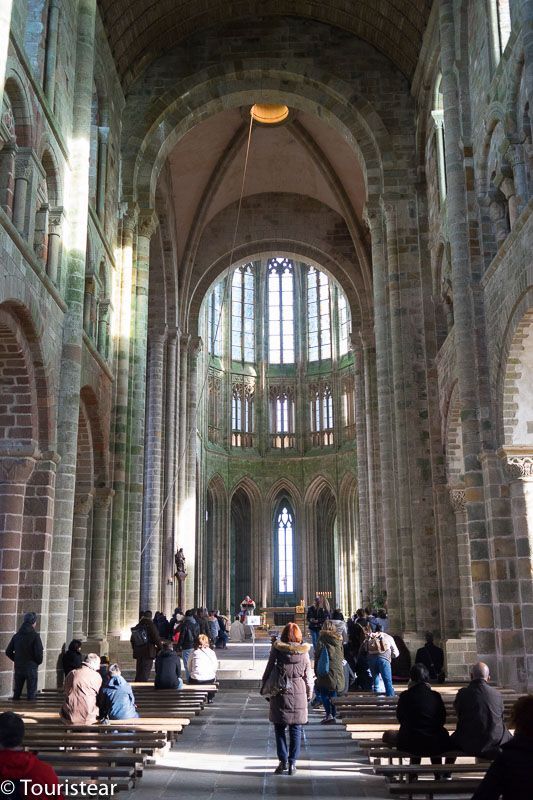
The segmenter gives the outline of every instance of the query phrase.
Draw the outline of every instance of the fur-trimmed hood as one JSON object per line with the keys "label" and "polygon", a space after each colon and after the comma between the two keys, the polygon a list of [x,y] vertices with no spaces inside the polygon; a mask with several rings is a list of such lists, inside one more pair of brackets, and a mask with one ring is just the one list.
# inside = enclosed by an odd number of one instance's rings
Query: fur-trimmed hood
{"label": "fur-trimmed hood", "polygon": [[299,644],[297,643],[285,643],[280,640],[276,640],[273,644],[273,647],[280,652],[290,655],[304,654],[308,653],[310,649],[310,644],[303,642]]}
{"label": "fur-trimmed hood", "polygon": [[334,631],[321,630],[319,634],[319,639],[332,645],[334,645],[340,641],[342,643],[342,635]]}

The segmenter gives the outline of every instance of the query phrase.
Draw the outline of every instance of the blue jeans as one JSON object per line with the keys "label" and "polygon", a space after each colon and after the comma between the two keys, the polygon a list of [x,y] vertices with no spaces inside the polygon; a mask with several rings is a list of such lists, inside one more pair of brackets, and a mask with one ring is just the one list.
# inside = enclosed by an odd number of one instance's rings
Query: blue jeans
{"label": "blue jeans", "polygon": [[331,698],[337,697],[337,692],[334,690],[331,691],[326,689],[317,689],[316,692],[317,697],[322,701],[326,715],[336,718],[336,706],[331,702]]}
{"label": "blue jeans", "polygon": [[190,656],[193,652],[193,648],[189,648],[191,649],[186,649],[182,650],[182,658],[185,671],[185,678],[188,683],[190,676],[188,669],[188,660]]}
{"label": "blue jeans", "polygon": [[279,761],[286,764],[288,762],[294,764],[298,758],[300,753],[302,732],[303,732],[303,726],[299,724],[289,725],[289,749],[287,750],[286,732],[287,724],[274,724],[275,731],[277,754]]}
{"label": "blue jeans", "polygon": [[311,636],[312,638],[312,642],[313,648],[317,649],[316,648],[320,631],[321,630],[310,629]]}
{"label": "blue jeans", "polygon": [[368,664],[371,671],[374,682],[373,690],[374,692],[378,691],[379,683],[379,674],[382,677],[385,688],[386,696],[394,696],[395,693],[392,682],[392,678],[391,665],[389,661],[381,656],[377,655],[368,655]]}

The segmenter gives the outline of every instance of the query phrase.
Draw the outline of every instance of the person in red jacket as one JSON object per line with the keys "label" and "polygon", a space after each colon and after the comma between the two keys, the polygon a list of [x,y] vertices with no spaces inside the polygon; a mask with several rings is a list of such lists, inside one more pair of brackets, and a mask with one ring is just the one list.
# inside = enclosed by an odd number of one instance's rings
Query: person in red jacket
{"label": "person in red jacket", "polygon": [[22,745],[25,731],[23,719],[12,712],[5,712],[0,714],[0,779],[4,793],[8,792],[6,782],[13,781],[13,796],[25,796],[29,797],[33,796],[32,789],[33,784],[41,788],[37,791],[41,794],[58,798],[62,798],[59,780],[53,768],[39,759],[34,753],[24,751]]}

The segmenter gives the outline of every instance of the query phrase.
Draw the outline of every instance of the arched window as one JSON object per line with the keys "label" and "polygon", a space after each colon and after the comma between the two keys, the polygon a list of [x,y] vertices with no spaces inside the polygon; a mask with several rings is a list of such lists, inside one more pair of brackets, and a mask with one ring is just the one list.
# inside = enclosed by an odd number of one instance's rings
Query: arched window
{"label": "arched window", "polygon": [[334,440],[333,429],[334,424],[333,415],[333,399],[330,386],[327,382],[323,384],[315,385],[310,386],[311,398],[311,418],[310,422],[312,446],[328,446],[332,445]]}
{"label": "arched window", "polygon": [[505,49],[511,33],[511,26],[510,5],[509,0],[488,0],[489,4],[489,19],[494,65],[497,66]]}
{"label": "arched window", "polygon": [[294,426],[295,422],[294,417],[294,392],[292,387],[287,387],[283,388],[272,386],[270,389],[270,415],[271,447],[281,449],[294,448],[295,444]]}
{"label": "arched window", "polygon": [[254,284],[253,264],[247,264],[237,268],[234,273],[232,283],[232,359],[238,361],[251,362],[255,361],[255,343]]}
{"label": "arched window", "polygon": [[444,128],[443,95],[442,90],[442,74],[439,73],[436,80],[434,90],[432,115],[435,127],[435,133],[434,137],[435,145],[436,168],[439,193],[439,200],[441,204],[445,201],[447,192],[446,173],[446,158]]}
{"label": "arched window", "polygon": [[208,437],[211,442],[215,444],[222,444],[221,413],[221,403],[222,399],[221,395],[222,377],[222,373],[218,370],[210,370],[208,376],[208,395],[209,399],[208,416]]}
{"label": "arched window", "polygon": [[209,352],[211,355],[220,357],[222,354],[222,302],[224,294],[224,282],[220,281],[215,287],[211,293],[208,304],[208,334]]}
{"label": "arched window", "polygon": [[317,271],[314,267],[309,267],[307,277],[308,327],[308,361],[321,361],[332,358],[331,342],[330,287],[328,277],[322,272]]}
{"label": "arched window", "polygon": [[294,272],[292,260],[284,258],[271,258],[268,263],[268,361],[273,364],[285,364],[294,363],[295,358],[294,339]]}
{"label": "arched window", "polygon": [[254,385],[250,380],[233,383],[232,396],[232,446],[237,447],[253,447],[254,415]]}
{"label": "arched window", "polygon": [[294,594],[294,514],[288,501],[284,501],[279,505],[275,523],[276,529],[277,573],[277,590],[280,595]]}

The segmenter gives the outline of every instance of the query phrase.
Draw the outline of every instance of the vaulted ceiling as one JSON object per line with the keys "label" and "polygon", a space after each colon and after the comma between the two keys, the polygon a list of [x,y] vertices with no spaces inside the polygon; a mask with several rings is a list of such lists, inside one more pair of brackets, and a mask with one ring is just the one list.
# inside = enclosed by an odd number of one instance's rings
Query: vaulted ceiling
{"label": "vaulted ceiling", "polygon": [[423,35],[433,0],[98,0],[101,13],[114,58],[123,84],[126,88],[154,59],[193,33],[225,22],[269,16],[290,16],[319,21],[347,31],[371,44],[389,58],[408,79],[412,78],[416,65]]}

